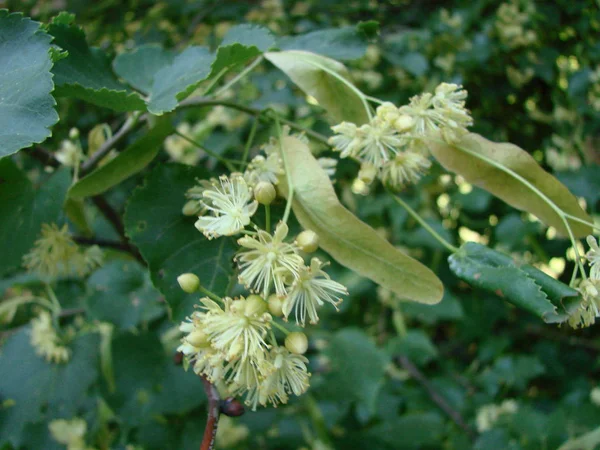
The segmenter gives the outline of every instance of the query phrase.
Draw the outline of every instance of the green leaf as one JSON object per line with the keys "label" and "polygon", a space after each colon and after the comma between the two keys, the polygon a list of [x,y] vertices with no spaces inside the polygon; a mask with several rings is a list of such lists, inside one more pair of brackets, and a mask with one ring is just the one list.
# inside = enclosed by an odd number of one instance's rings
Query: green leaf
{"label": "green leaf", "polygon": [[361,403],[373,414],[375,410],[377,397],[383,383],[387,358],[375,345],[362,330],[347,328],[336,333],[332,338],[325,352],[330,359],[330,371],[326,378],[324,386],[328,397],[339,400],[354,401]]}
{"label": "green leaf", "polygon": [[145,168],[156,156],[161,149],[164,140],[173,130],[170,120],[160,120],[150,131],[109,162],[77,182],[69,189],[68,196],[77,199],[97,195],[102,193]]}
{"label": "green leaf", "polygon": [[405,336],[399,336],[390,341],[388,345],[388,353],[393,356],[400,354],[406,356],[418,365],[425,365],[438,357],[438,351],[427,334],[422,330],[409,330]]}
{"label": "green leaf", "polygon": [[7,10],[0,10],[0,158],[14,153],[21,149],[43,141],[51,135],[50,127],[57,123],[59,118],[54,108],[56,103],[51,94],[54,87],[50,71],[52,64],[50,53],[50,43],[52,39],[47,33],[40,29],[40,24],[22,16],[20,13],[9,14]]}
{"label": "green leaf", "polygon": [[405,302],[401,303],[401,311],[405,316],[416,319],[425,324],[432,325],[440,321],[458,321],[464,318],[464,313],[459,299],[446,290],[442,301],[434,306],[411,302]]}
{"label": "green leaf", "polygon": [[162,68],[155,74],[148,103],[148,109],[152,114],[159,115],[174,110],[179,102],[193,92],[199,84],[207,78],[211,72],[211,65],[214,60],[214,56],[207,48],[194,46],[190,46],[180,54],[176,56],[171,64]]}
{"label": "green leaf", "polygon": [[156,44],[146,44],[135,48],[129,52],[120,54],[113,60],[113,68],[116,74],[136,89],[146,94],[149,94],[153,84],[155,74],[163,68],[171,64],[175,56],[173,52],[167,50]]}
{"label": "green leaf", "polygon": [[368,115],[365,106],[354,90],[349,86],[350,82],[344,83],[338,77],[349,80],[348,70],[339,62],[316,54],[304,51],[291,50],[287,51],[266,53],[265,57],[282,71],[301,89],[307,94],[315,98],[318,102],[329,114],[335,122],[349,121],[360,125],[368,122]]}
{"label": "green leaf", "polygon": [[[467,181],[488,191],[516,208],[534,214],[543,222],[554,227],[563,235],[568,234],[564,223],[554,209],[539,195],[519,180],[497,167],[499,165],[506,167],[531,185],[563,211],[588,222],[594,221],[584,212],[573,194],[553,176],[543,170],[527,152],[510,143],[494,143],[476,134],[468,133],[457,145],[450,145],[441,141],[428,140],[429,147],[434,157],[447,169],[463,176]],[[591,227],[569,219],[569,224],[576,238],[593,233]]]}
{"label": "green leaf", "polygon": [[412,413],[394,417],[373,428],[370,433],[375,439],[386,443],[395,449],[441,448],[441,441],[444,430],[444,423],[440,415],[434,412],[427,412],[423,413]]}
{"label": "green leaf", "polygon": [[236,248],[230,239],[226,238],[207,240],[194,226],[195,218],[183,216],[181,209],[186,201],[184,195],[187,189],[194,185],[196,178],[208,178],[209,174],[203,168],[172,164],[159,166],[149,175],[144,186],[136,190],[132,196],[126,210],[125,223],[127,234],[138,248],[149,266],[153,283],[163,294],[171,307],[176,320],[182,319],[193,311],[193,305],[198,301],[198,295],[184,293],[179,286],[176,279],[181,273],[192,272],[199,276],[203,286],[219,295],[224,294],[232,272],[232,258]]}
{"label": "green leaf", "polygon": [[450,269],[460,278],[468,282],[472,285],[492,292],[521,308],[525,309],[535,314],[548,323],[559,323],[568,319],[570,312],[577,307],[580,300],[578,292],[566,285],[550,277],[532,266],[517,266],[513,260],[508,256],[476,243],[468,242],[462,246],[459,252],[449,257]]}
{"label": "green leaf", "polygon": [[275,43],[274,37],[269,30],[261,26],[246,24],[240,24],[232,27],[227,33],[217,50],[215,59],[211,67],[211,76],[215,75],[225,68],[230,69],[243,64],[270,49]]}
{"label": "green leaf", "polygon": [[71,178],[68,169],[59,170],[38,188],[34,187],[23,172],[19,170],[10,158],[0,159],[0,217],[2,217],[0,224],[0,275],[4,274],[21,266],[22,257],[30,250],[38,236],[43,223],[57,222]]}
{"label": "green leaf", "polygon": [[94,272],[89,278],[87,284],[91,292],[85,302],[87,316],[92,319],[111,322],[122,329],[132,328],[143,322],[147,322],[161,316],[165,311],[165,305],[161,304],[162,296],[153,287],[148,273],[140,264],[134,261],[112,261]]}
{"label": "green leaf", "polygon": [[[363,222],[342,206],[336,195],[328,175],[324,172],[306,144],[294,137],[284,137],[282,146],[286,154],[291,180],[294,187],[293,211],[301,225],[306,229],[314,230],[319,236],[320,246],[342,265],[390,290],[403,298],[429,304],[441,301],[443,291],[442,283],[433,272],[419,262],[401,252],[384,239],[372,228]],[[284,176],[279,184],[280,188],[286,190],[286,182]]]}
{"label": "green leaf", "polygon": [[366,36],[358,27],[348,26],[347,27],[323,29],[301,35],[281,38],[278,43],[281,50],[299,50],[312,52],[327,57],[338,60],[352,60],[360,58],[365,54],[367,46]]}
{"label": "green leaf", "polygon": [[45,413],[49,418],[73,417],[87,399],[86,393],[98,376],[98,336],[94,334],[87,334],[75,339],[69,346],[73,352],[67,364],[52,364],[36,354],[30,343],[31,328],[27,326],[11,337],[2,348],[0,355],[0,391],[3,401],[13,400],[15,405],[0,409],[0,442],[11,442],[17,449],[20,445],[23,427],[28,423],[36,422],[42,419]]}
{"label": "green leaf", "polygon": [[83,30],[74,25],[55,20],[48,28],[50,34],[55,37],[55,43],[68,52],[68,56],[56,62],[53,71],[55,75],[56,95],[75,97],[96,105],[112,109],[120,112],[146,109],[145,103],[140,96],[119,82],[113,73],[106,55],[100,49],[88,47]]}

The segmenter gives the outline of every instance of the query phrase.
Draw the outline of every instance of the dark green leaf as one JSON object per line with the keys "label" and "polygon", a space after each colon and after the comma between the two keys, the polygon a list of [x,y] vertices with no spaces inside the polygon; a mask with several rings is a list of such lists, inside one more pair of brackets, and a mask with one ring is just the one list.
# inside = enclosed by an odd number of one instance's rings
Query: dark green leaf
{"label": "dark green leaf", "polygon": [[564,322],[568,317],[569,313],[578,305],[578,292],[538,270],[530,266],[517,266],[509,256],[502,254],[477,243],[469,242],[462,246],[459,252],[449,257],[450,268],[457,276],[475,286],[492,292],[512,303],[537,315],[548,323]]}
{"label": "dark green leaf", "polygon": [[412,413],[396,417],[392,417],[388,420],[372,429],[370,434],[376,439],[385,442],[395,449],[418,449],[427,446],[433,448],[441,448],[441,438],[444,430],[443,421],[439,414],[432,412],[425,413]]}
{"label": "dark green leaf", "polygon": [[194,226],[194,218],[183,216],[181,209],[186,201],[184,195],[187,189],[194,185],[196,178],[208,178],[208,173],[201,168],[178,165],[163,165],[155,169],[148,177],[145,185],[134,192],[128,205],[125,217],[126,232],[148,263],[154,285],[162,292],[172,309],[176,319],[181,319],[193,311],[193,304],[197,302],[198,295],[183,293],[175,279],[182,273],[191,272],[199,276],[202,283],[206,288],[220,295],[224,295],[232,270],[232,259],[235,247],[227,237],[208,241]]}
{"label": "dark green leaf", "polygon": [[327,392],[327,396],[339,400],[355,401],[364,405],[371,413],[375,412],[377,396],[382,385],[384,376],[387,359],[363,331],[357,329],[347,328],[336,333],[331,340],[326,352],[330,359],[330,372],[327,377],[324,387]]}
{"label": "dark green leaf", "polygon": [[120,54],[113,60],[113,68],[116,74],[127,82],[136,89],[146,94],[149,94],[153,84],[155,75],[158,71],[172,63],[175,56],[173,53],[155,44],[147,44],[135,48],[129,52]]}
{"label": "dark green leaf", "polygon": [[390,356],[404,355],[418,365],[425,365],[438,357],[438,351],[427,334],[421,330],[409,330],[406,336],[400,337],[400,336],[390,341],[387,350]]}
{"label": "dark green leaf", "polygon": [[281,38],[278,43],[281,50],[298,50],[307,51],[338,60],[350,60],[357,59],[363,56],[366,50],[367,46],[365,35],[358,30],[357,27],[347,26],[348,27],[323,29],[311,32],[303,35]]}
{"label": "dark green leaf", "polygon": [[435,305],[429,305],[413,302],[405,302],[401,303],[401,309],[403,314],[408,317],[417,319],[423,323],[431,325],[441,321],[456,321],[464,318],[464,313],[459,299],[446,290],[443,298],[441,302]]}
{"label": "dark green leaf", "polygon": [[50,127],[58,121],[58,115],[54,109],[55,103],[51,93],[54,87],[50,71],[52,64],[50,53],[50,43],[52,38],[40,28],[40,24],[22,16],[18,13],[8,14],[7,10],[0,10],[0,158],[16,152],[21,149],[43,141],[51,135]]}
{"label": "dark green leaf", "polygon": [[131,328],[141,323],[155,319],[165,312],[165,306],[161,303],[162,297],[153,287],[148,273],[140,264],[134,261],[120,261],[116,260],[109,263],[94,272],[87,281],[91,293],[86,300],[86,311],[89,318],[97,320],[110,322],[123,329]]}
{"label": "dark green leaf", "polygon": [[146,134],[131,145],[116,157],[90,174],[80,180],[69,189],[68,195],[72,198],[82,198],[97,195],[102,193],[145,168],[156,156],[162,147],[163,140],[173,131],[170,121],[165,119],[160,121]]}
{"label": "dark green leaf", "polygon": [[2,348],[0,355],[0,392],[3,401],[13,400],[15,404],[0,411],[0,443],[7,441],[18,447],[22,438],[22,430],[25,425],[42,419],[45,413],[49,418],[73,417],[86,399],[87,390],[98,377],[97,359],[98,355],[98,335],[94,334],[83,335],[70,344],[72,354],[68,364],[52,364],[36,354],[30,343],[30,327],[26,327],[10,338]]}
{"label": "dark green leaf", "polygon": [[118,81],[112,71],[107,56],[99,49],[89,47],[86,41],[85,34],[79,27],[56,21],[48,27],[49,33],[55,37],[55,43],[68,52],[68,57],[57,62],[53,68],[54,78],[57,88],[55,92],[59,95],[75,97],[102,107],[110,108],[116,111],[146,110],[146,106],[141,97]]}
{"label": "dark green leaf", "polygon": [[40,232],[42,223],[57,222],[71,178],[68,169],[59,170],[37,189],[32,184],[23,172],[18,169],[11,159],[5,158],[0,161],[0,215],[1,219],[0,224],[0,275],[21,266],[22,257],[31,249]]}

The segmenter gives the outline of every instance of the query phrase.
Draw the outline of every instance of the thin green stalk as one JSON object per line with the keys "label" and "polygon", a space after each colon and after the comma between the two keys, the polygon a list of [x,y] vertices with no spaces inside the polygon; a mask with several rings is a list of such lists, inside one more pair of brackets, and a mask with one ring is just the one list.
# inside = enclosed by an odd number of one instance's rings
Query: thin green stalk
{"label": "thin green stalk", "polygon": [[218,296],[211,291],[205,288],[201,285],[200,284],[199,290],[200,292],[211,299],[221,303],[223,302],[222,298]]}
{"label": "thin green stalk", "polygon": [[427,231],[439,242],[447,249],[452,253],[456,253],[460,250],[451,244],[447,241],[433,229],[430,225],[425,222],[423,218],[398,196],[391,194],[395,201],[403,207],[423,228]]}
{"label": "thin green stalk", "polygon": [[272,325],[280,331],[287,335],[291,332],[288,330],[283,326],[274,320],[274,321],[271,322]]}
{"label": "thin green stalk", "polygon": [[193,145],[204,151],[209,155],[213,157],[225,165],[230,172],[235,172],[236,170],[232,163],[227,158],[223,158],[222,156],[203,146],[199,143],[176,130],[175,129],[175,134],[176,134]]}
{"label": "thin green stalk", "polygon": [[370,96],[366,95],[365,94],[365,98],[370,101],[378,104],[382,104],[385,103],[385,102],[375,97]]}
{"label": "thin green stalk", "polygon": [[252,126],[247,140],[245,145],[243,155],[241,161],[242,161],[242,165],[240,169],[241,170],[243,170],[244,166],[246,163],[248,159],[249,153],[249,151],[253,143],[255,135],[257,130],[258,122],[258,118],[255,117]]}
{"label": "thin green stalk", "polygon": [[53,306],[52,307],[53,314],[56,318],[60,312],[62,308],[54,292],[49,284],[45,284],[45,290]]}
{"label": "thin green stalk", "polygon": [[208,94],[220,80],[229,70],[229,68],[225,67],[212,79],[210,83],[206,88],[203,93],[204,96],[208,95]]}
{"label": "thin green stalk", "polygon": [[266,231],[268,233],[270,233],[271,226],[270,209],[270,205],[265,205],[265,213]]}
{"label": "thin green stalk", "polygon": [[285,209],[282,221],[287,224],[293,200],[294,190],[291,178],[290,169],[288,164],[287,157],[283,148],[282,143],[283,134],[281,128],[278,115],[275,115],[275,122],[277,130],[279,146],[280,153],[284,164],[284,169],[286,174],[286,178],[288,186],[288,195]]}
{"label": "thin green stalk", "polygon": [[309,415],[311,419],[311,421],[319,440],[324,444],[330,448],[334,448],[332,444],[324,417],[324,416],[315,399],[310,393],[304,395],[304,404]]}
{"label": "thin green stalk", "polygon": [[568,213],[564,213],[565,216],[570,219],[577,222],[587,225],[591,227],[597,231],[600,231],[600,226],[599,226],[594,223],[586,221]]}
{"label": "thin green stalk", "polygon": [[242,79],[250,72],[259,64],[261,63],[264,58],[262,55],[253,61],[253,62],[226,84],[219,89],[213,96],[217,97],[229,89],[238,82]]}

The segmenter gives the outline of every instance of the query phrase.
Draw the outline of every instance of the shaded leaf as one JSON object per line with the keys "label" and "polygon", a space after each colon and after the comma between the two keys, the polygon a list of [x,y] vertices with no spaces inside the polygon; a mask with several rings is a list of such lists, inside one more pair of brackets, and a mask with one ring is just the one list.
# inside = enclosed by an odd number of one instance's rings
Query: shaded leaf
{"label": "shaded leaf", "polygon": [[0,218],[0,255],[0,275],[21,266],[22,258],[32,247],[40,232],[42,223],[57,222],[71,179],[68,169],[59,170],[38,188],[34,187],[23,172],[18,169],[12,160],[5,158],[0,161]]}
{"label": "shaded leaf", "polygon": [[[306,144],[294,137],[284,137],[282,145],[287,156],[294,192],[293,210],[302,227],[315,231],[319,235],[320,246],[330,254],[336,261],[361,275],[366,277],[404,298],[424,303],[437,303],[442,299],[443,285],[433,272],[419,262],[401,252],[384,239],[372,228],[360,220],[340,204],[329,178],[312,154]],[[280,188],[286,189],[285,176],[280,183]]]}
{"label": "shaded leaf", "polygon": [[54,87],[50,70],[53,63],[49,54],[51,38],[47,33],[40,29],[40,24],[22,16],[18,13],[9,14],[7,10],[0,10],[0,158],[16,152],[21,149],[43,141],[51,135],[50,127],[56,123],[59,119],[54,107],[56,103],[51,93]]}
{"label": "shaded leaf", "polygon": [[128,52],[120,54],[115,58],[112,65],[116,74],[136,89],[146,94],[149,94],[153,84],[155,74],[163,68],[171,64],[175,56],[172,52],[167,50],[156,44],[146,44],[135,48]]}
{"label": "shaded leaf", "polygon": [[[494,164],[503,165],[531,184],[560,209],[583,220],[592,222],[591,218],[582,210],[573,194],[553,176],[543,170],[529,154],[515,145],[508,143],[494,143],[476,134],[468,133],[457,145],[450,145],[440,140],[428,140],[429,147],[434,157],[447,169],[463,176],[467,181],[488,191],[514,207],[533,214],[546,224],[555,227],[562,235],[567,235],[567,231],[562,220],[553,208],[536,193],[519,180],[499,169]],[[588,226],[569,219],[569,224],[575,236],[579,237],[591,234],[592,229]],[[487,159],[487,161],[482,160],[478,155]]]}
{"label": "shaded leaf", "polygon": [[119,155],[80,180],[69,189],[68,195],[72,198],[82,198],[97,195],[102,193],[145,168],[156,156],[161,149],[164,139],[174,130],[169,120],[161,120],[146,134],[123,151]]}
{"label": "shaded leaf", "polygon": [[339,62],[307,51],[289,50],[280,52],[269,52],[265,54],[266,58],[286,74],[295,84],[307,94],[315,98],[318,102],[329,114],[335,122],[349,121],[360,125],[368,122],[368,115],[362,101],[351,88],[329,72],[333,72],[343,78],[349,80],[348,70]]}
{"label": "shaded leaf", "polygon": [[548,323],[562,322],[568,319],[570,313],[578,304],[580,300],[578,292],[566,285],[550,277],[532,266],[517,266],[510,257],[480,244],[469,242],[462,246],[459,252],[449,257],[450,269],[460,278],[468,282],[472,285],[495,293],[510,302],[537,315]]}
{"label": "shaded leaf", "polygon": [[444,423],[440,415],[434,412],[427,412],[423,413],[410,413],[398,417],[394,417],[373,428],[370,433],[373,437],[388,444],[393,448],[398,449],[418,449],[428,445],[434,448],[440,447],[444,428]]}
{"label": "shaded leaf", "polygon": [[327,57],[338,60],[352,60],[360,58],[366,53],[367,43],[366,35],[357,27],[351,26],[346,27],[323,29],[297,36],[283,37],[278,41],[279,47],[283,50],[299,50],[311,52]]}
{"label": "shaded leaf", "polygon": [[53,71],[57,95],[75,97],[96,105],[112,109],[120,112],[146,109],[145,103],[140,96],[119,82],[112,71],[107,57],[100,49],[88,47],[83,30],[75,25],[56,20],[48,26],[49,33],[55,37],[55,43],[68,52],[68,56],[56,62]]}
{"label": "shaded leaf", "polygon": [[438,351],[427,334],[422,330],[409,330],[405,336],[399,336],[391,340],[388,345],[388,352],[391,356],[404,355],[414,362],[418,365],[425,365],[438,357]]}
{"label": "shaded leaf", "polygon": [[176,320],[181,319],[193,311],[193,305],[198,301],[198,295],[184,293],[179,286],[176,279],[181,273],[190,272],[197,274],[206,288],[220,295],[224,293],[232,273],[232,258],[236,248],[230,239],[222,238],[208,241],[194,226],[194,218],[182,215],[181,209],[186,201],[184,195],[187,189],[194,185],[196,178],[208,178],[209,174],[203,168],[171,164],[157,167],[148,177],[144,186],[136,190],[132,196],[126,210],[125,219],[126,232],[148,263],[153,283],[163,294],[171,307]]}
{"label": "shaded leaf", "polygon": [[11,337],[2,348],[0,355],[0,392],[3,401],[13,400],[15,405],[0,409],[0,442],[12,442],[18,449],[22,438],[22,431],[26,424],[36,422],[42,419],[45,413],[49,418],[70,417],[77,414],[78,410],[87,399],[86,392],[98,376],[97,358],[98,354],[98,336],[94,334],[87,334],[78,338],[69,346],[73,352],[67,364],[52,364],[36,354],[30,343],[30,334],[31,328],[27,326]]}
{"label": "shaded leaf", "polygon": [[136,261],[117,261],[110,262],[94,272],[89,278],[87,283],[91,293],[87,298],[85,303],[87,316],[91,319],[110,322],[123,329],[131,328],[143,322],[149,321],[161,316],[165,311],[165,306],[161,302],[162,296],[153,288],[148,272]]}

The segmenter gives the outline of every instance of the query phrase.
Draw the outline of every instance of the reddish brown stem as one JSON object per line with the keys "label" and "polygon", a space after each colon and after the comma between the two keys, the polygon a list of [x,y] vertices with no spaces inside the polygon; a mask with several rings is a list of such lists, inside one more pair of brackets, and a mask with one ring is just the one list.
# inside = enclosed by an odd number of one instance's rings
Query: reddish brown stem
{"label": "reddish brown stem", "polygon": [[201,376],[204,387],[208,400],[208,415],[205,429],[202,442],[199,450],[213,450],[215,441],[218,423],[220,415],[220,395],[215,387],[205,376]]}

